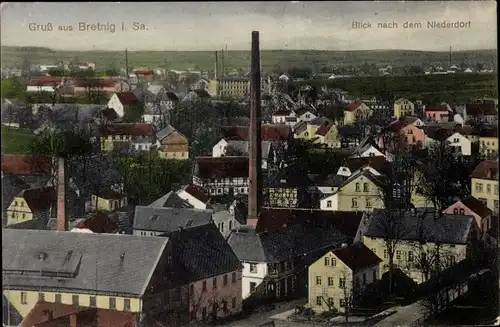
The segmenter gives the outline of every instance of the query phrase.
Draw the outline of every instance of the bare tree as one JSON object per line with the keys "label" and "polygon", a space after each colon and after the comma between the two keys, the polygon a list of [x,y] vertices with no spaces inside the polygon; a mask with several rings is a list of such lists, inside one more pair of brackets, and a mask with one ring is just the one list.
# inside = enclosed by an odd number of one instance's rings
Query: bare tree
{"label": "bare tree", "polygon": [[340,299],[343,304],[344,312],[345,321],[346,323],[349,321],[349,317],[353,304],[356,290],[359,286],[357,281],[352,279],[352,276],[348,276],[345,272],[340,279],[341,283],[340,282],[340,287],[342,290],[342,298]]}
{"label": "bare tree", "polygon": [[228,303],[225,299],[221,298],[217,290],[213,290],[209,292],[201,290],[197,290],[195,287],[191,286],[189,297],[189,304],[191,315],[191,320],[197,320],[200,314],[204,314],[206,315],[202,318],[214,322],[219,318],[219,313],[223,313],[224,316],[229,314]]}
{"label": "bare tree", "polygon": [[83,77],[81,80],[82,84],[85,89],[85,97],[88,99],[89,103],[96,103],[100,101],[104,96],[103,85],[101,80],[97,78],[93,77]]}

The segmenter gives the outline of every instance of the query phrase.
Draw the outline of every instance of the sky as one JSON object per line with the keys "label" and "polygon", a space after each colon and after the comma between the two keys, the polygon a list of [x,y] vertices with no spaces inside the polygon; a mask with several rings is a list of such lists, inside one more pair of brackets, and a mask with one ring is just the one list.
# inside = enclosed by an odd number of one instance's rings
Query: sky
{"label": "sky", "polygon": [[[25,3],[3,2],[1,8],[1,44],[16,46],[40,46],[64,50],[163,50],[214,50],[226,47],[230,50],[246,50],[250,48],[251,30],[260,30],[261,49],[359,50],[378,49],[399,49],[437,51],[447,51],[450,46],[455,50],[496,49],[497,42],[496,1],[390,1],[314,2],[284,1],[279,2],[174,2],[156,3],[152,2],[102,3]],[[115,24],[115,32],[79,30],[80,24]],[[462,22],[463,28],[428,28],[427,21],[448,22]],[[53,25],[53,31],[29,30],[49,23]],[[371,23],[371,28],[353,28],[353,22]],[[422,28],[404,28],[404,22],[422,23]],[[397,27],[391,28],[378,27],[378,23],[396,22]],[[58,30],[65,26],[71,26],[73,31]],[[133,30],[134,21],[138,23],[139,30]]]}

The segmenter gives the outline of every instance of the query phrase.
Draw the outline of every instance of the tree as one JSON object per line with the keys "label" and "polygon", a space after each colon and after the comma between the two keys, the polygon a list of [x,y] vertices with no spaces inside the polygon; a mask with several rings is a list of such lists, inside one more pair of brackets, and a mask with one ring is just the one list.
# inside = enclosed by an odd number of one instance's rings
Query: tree
{"label": "tree", "polygon": [[413,65],[413,66],[408,67],[406,71],[408,75],[413,76],[418,75],[422,75],[424,74],[424,70],[419,66],[417,66]]}
{"label": "tree", "polygon": [[103,90],[103,85],[100,79],[99,79],[92,77],[83,77],[81,80],[82,84],[85,89],[85,96],[89,103],[98,104],[102,102],[105,98],[105,94]]}
{"label": "tree", "polygon": [[356,289],[360,285],[357,285],[357,282],[352,280],[352,278],[348,276],[344,273],[341,279],[344,282],[340,286],[342,290],[342,298],[341,300],[343,303],[345,322],[348,323],[349,319],[350,311],[352,307],[355,295],[354,293]]}

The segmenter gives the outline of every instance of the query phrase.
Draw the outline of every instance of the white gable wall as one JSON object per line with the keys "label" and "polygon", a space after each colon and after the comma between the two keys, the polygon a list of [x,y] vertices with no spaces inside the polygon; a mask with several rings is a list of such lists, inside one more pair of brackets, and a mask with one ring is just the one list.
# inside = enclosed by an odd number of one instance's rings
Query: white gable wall
{"label": "white gable wall", "polygon": [[450,136],[446,141],[450,142],[450,146],[457,148],[458,152],[465,156],[470,156],[471,154],[471,141],[466,138],[462,135],[458,133],[454,133],[454,134]]}
{"label": "white gable wall", "polygon": [[222,139],[220,141],[213,146],[212,153],[212,157],[221,157],[225,154],[228,143],[226,140]]}
{"label": "white gable wall", "polygon": [[111,108],[115,110],[119,117],[124,117],[124,109],[123,105],[120,101],[118,97],[115,92],[110,99],[107,104],[108,108]]}
{"label": "white gable wall", "polygon": [[333,195],[326,197],[320,200],[320,209],[326,211],[337,211],[338,209],[338,194],[333,194]]}
{"label": "white gable wall", "polygon": [[371,147],[362,153],[361,153],[359,157],[363,157],[380,156],[385,156],[382,152],[375,148],[376,147],[371,146]]}

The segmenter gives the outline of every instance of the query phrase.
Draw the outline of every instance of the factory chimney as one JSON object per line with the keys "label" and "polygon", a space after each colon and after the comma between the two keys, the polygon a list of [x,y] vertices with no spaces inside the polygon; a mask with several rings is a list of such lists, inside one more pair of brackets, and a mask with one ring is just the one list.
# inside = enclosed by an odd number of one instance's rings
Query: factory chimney
{"label": "factory chimney", "polygon": [[260,215],[260,209],[262,197],[261,144],[261,93],[260,62],[259,35],[259,31],[253,31],[251,45],[251,63],[250,98],[250,115],[249,138],[249,183],[248,210],[247,225],[256,225]]}
{"label": "factory chimney", "polygon": [[65,198],[66,188],[65,167],[65,163],[63,158],[58,158],[57,182],[57,216],[56,231],[67,231],[66,208],[66,202]]}
{"label": "factory chimney", "polygon": [[218,78],[218,51],[215,51],[215,55],[214,72],[214,79],[217,80]]}

